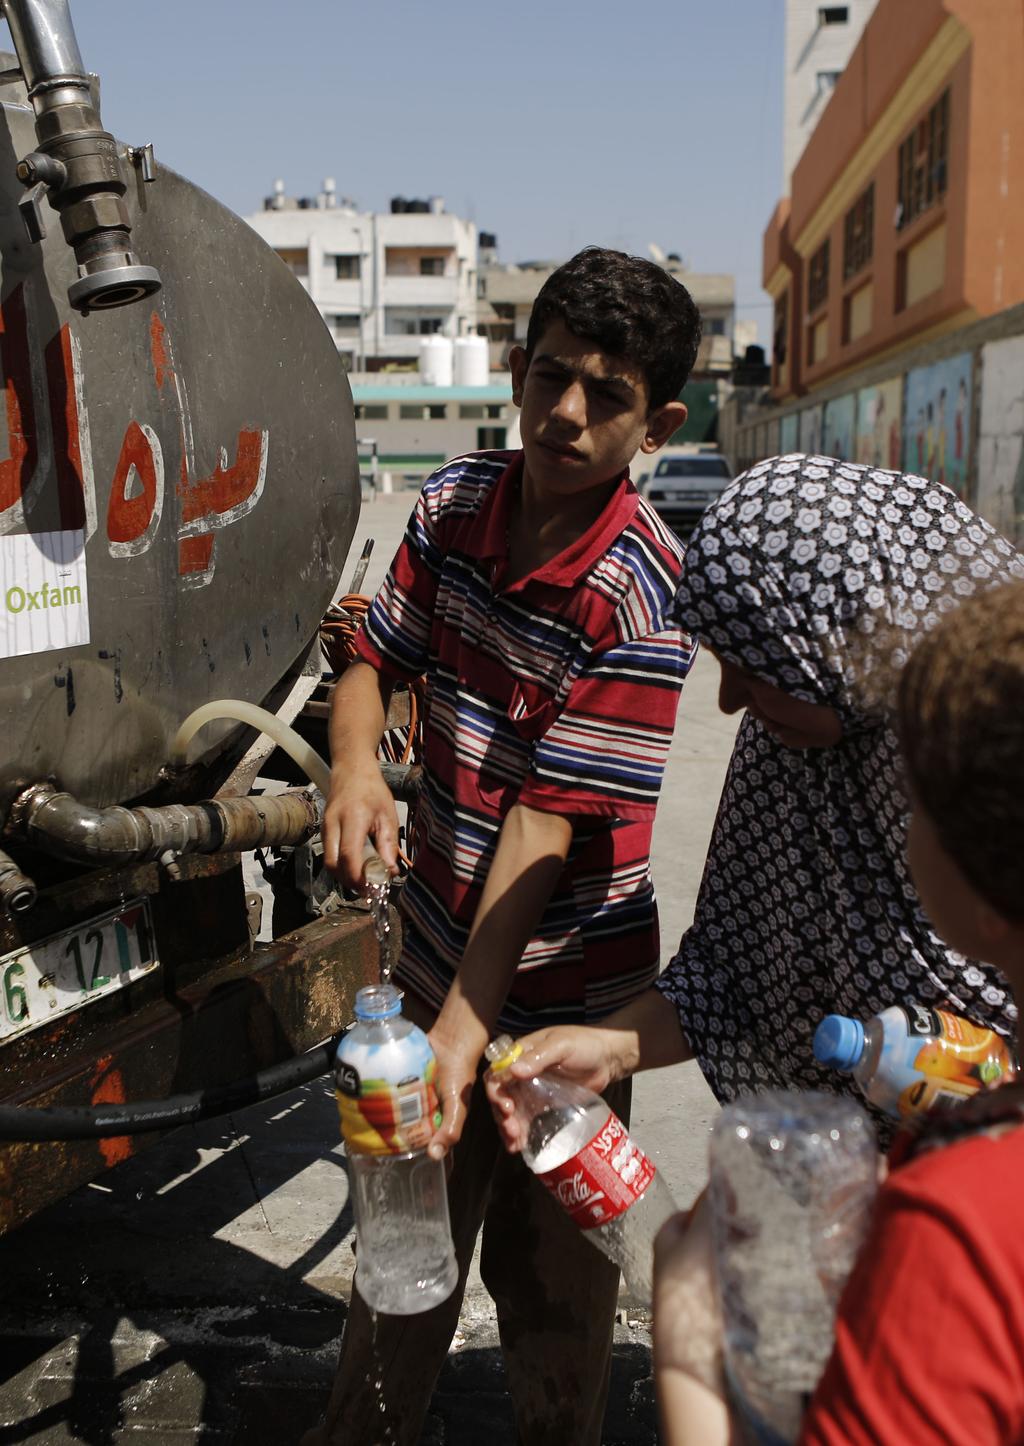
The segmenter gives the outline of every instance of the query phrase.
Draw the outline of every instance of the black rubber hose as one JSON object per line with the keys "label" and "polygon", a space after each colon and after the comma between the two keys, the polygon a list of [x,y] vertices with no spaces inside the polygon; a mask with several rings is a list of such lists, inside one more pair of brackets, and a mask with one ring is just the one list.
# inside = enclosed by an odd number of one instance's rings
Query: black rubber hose
{"label": "black rubber hose", "polygon": [[338,1040],[334,1040],[234,1083],[172,1096],[164,1100],[89,1107],[30,1107],[0,1106],[0,1141],[38,1141],[79,1140],[136,1134],[169,1129],[220,1115],[273,1097],[330,1072]]}

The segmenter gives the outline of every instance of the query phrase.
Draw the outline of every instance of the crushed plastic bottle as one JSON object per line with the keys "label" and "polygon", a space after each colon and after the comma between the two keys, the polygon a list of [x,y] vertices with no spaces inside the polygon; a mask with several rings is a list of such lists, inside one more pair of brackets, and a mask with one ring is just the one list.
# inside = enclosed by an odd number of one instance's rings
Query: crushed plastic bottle
{"label": "crushed plastic bottle", "polygon": [[621,1269],[631,1293],[642,1303],[649,1304],[652,1296],[653,1242],[659,1228],[677,1209],[669,1189],[655,1167],[604,1100],[590,1090],[555,1075],[540,1075],[524,1080],[502,1074],[523,1050],[508,1036],[502,1036],[487,1046],[486,1053],[494,1075],[503,1075],[502,1087],[513,1101],[518,1119],[527,1134],[522,1158],[586,1234],[587,1238]]}
{"label": "crushed plastic bottle", "polygon": [[816,1093],[770,1092],[726,1106],[713,1128],[710,1155],[710,1195],[716,1276],[723,1317],[725,1371],[731,1398],[751,1440],[776,1446],[797,1440],[804,1410],[831,1352],[837,1301],[867,1230],[877,1184],[878,1160],[874,1131],[864,1112],[852,1100]]}

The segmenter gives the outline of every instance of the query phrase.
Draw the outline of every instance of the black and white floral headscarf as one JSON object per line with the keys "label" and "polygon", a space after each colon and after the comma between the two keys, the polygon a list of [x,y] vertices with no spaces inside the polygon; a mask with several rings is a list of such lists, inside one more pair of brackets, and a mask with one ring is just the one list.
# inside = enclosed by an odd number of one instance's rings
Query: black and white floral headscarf
{"label": "black and white floral headscarf", "polygon": [[761,463],[735,480],[704,516],[689,543],[675,617],[725,660],[800,699],[837,710],[844,737],[833,747],[801,750],[781,745],[748,713],[741,723],[720,804],[693,922],[657,986],[679,1009],[682,1027],[717,1097],[724,1102],[743,1092],[780,1087],[853,1089],[851,1077],[817,1066],[810,1047],[815,1026],[830,1011],[863,1019],[905,1000],[943,1006],[1005,1033],[1015,1029],[1016,1011],[1000,974],[947,948],[923,916],[904,860],[907,810],[896,738],[888,725],[858,701],[871,658],[864,639],[884,633],[888,650],[930,626],[963,595],[1024,573],[1024,559],[946,487],[915,477],[817,457],[790,455]]}

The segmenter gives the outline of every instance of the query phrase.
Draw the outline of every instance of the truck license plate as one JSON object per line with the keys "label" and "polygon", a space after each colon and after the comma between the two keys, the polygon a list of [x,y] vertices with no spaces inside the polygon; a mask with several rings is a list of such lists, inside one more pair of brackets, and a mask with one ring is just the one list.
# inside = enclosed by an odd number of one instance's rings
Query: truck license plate
{"label": "truck license plate", "polygon": [[19,949],[0,958],[0,1040],[23,1033],[127,985],[158,967],[149,904],[139,899],[46,940]]}

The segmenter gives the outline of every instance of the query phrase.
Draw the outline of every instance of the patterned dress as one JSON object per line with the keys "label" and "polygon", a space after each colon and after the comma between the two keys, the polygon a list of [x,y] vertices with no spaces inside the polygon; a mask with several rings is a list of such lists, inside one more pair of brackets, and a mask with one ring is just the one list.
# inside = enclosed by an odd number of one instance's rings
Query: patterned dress
{"label": "patterned dress", "polygon": [[897,741],[880,712],[862,703],[872,652],[890,656],[974,589],[1024,575],[1024,559],[948,489],[925,479],[814,456],[790,455],[763,462],[736,479],[702,520],[690,541],[675,616],[720,657],[799,699],[836,709],[844,734],[834,747],[800,750],[778,743],[749,713],[742,720],[724,787],[692,926],[656,986],[677,1006],[683,1030],[719,1100],[778,1086],[855,1091],[850,1076],[817,1066],[810,1047],[815,1026],[830,1011],[863,1019],[905,1000],[945,1007],[1006,1034],[1015,1031],[1016,1010],[1001,975],[945,946],[920,910],[904,857],[908,813]]}

